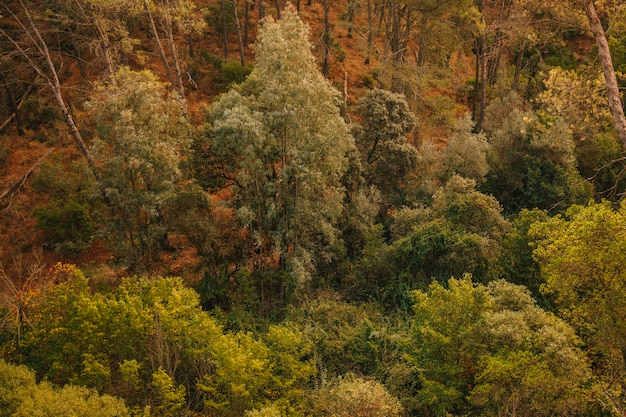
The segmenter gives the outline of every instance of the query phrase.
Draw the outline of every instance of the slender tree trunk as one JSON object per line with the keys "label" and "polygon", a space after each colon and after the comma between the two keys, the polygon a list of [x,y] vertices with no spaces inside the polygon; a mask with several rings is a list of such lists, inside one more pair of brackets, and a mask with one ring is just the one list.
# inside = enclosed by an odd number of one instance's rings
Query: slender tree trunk
{"label": "slender tree trunk", "polygon": [[478,113],[478,105],[479,89],[480,67],[480,58],[481,54],[480,49],[480,43],[478,38],[474,38],[475,60],[475,70],[474,87],[472,104],[472,119],[475,123],[477,121]]}
{"label": "slender tree trunk", "polygon": [[626,151],[626,119],[620,97],[618,84],[606,36],[599,18],[596,11],[595,5],[593,0],[586,0],[585,8],[587,17],[596,42],[601,63],[605,78],[607,90],[609,105],[614,121],[616,129],[623,146],[624,151]]}
{"label": "slender tree trunk", "polygon": [[223,53],[224,59],[227,59],[229,51],[228,48],[228,38],[226,20],[226,11],[225,0],[220,0],[220,20],[222,28]]}
{"label": "slender tree trunk", "polygon": [[249,0],[245,0],[244,3],[244,26],[243,43],[245,47],[247,47],[249,43],[249,25],[250,9],[250,5]]}
{"label": "slender tree trunk", "polygon": [[265,7],[264,0],[257,0],[258,12],[258,17],[259,23],[266,15],[266,11]]}
{"label": "slender tree trunk", "polygon": [[190,30],[188,34],[187,32],[187,37],[189,54],[189,58],[194,58],[193,38],[192,35],[191,31]]}
{"label": "slender tree trunk", "polygon": [[[391,33],[389,42],[391,51],[393,64],[392,69],[392,81],[391,90],[396,93],[402,93],[403,87],[403,83],[398,74],[399,68],[404,59],[404,46],[403,37],[402,18],[406,12],[409,19],[409,10],[407,6],[402,6],[395,4],[390,6],[390,15]],[[410,23],[407,20],[407,28]]]}
{"label": "slender tree trunk", "polygon": [[166,4],[162,4],[164,16],[164,27],[167,37],[168,48],[174,69],[175,81],[174,88],[177,92],[183,108],[184,114],[187,114],[186,96],[182,77],[182,73],[178,56],[176,45],[173,34],[173,24],[171,15],[167,5]]}
{"label": "slender tree trunk", "polygon": [[365,64],[368,65],[370,64],[372,47],[373,45],[373,13],[372,0],[367,0],[367,18],[368,22],[367,39],[367,51],[365,60]]}
{"label": "slender tree trunk", "polygon": [[15,116],[14,116],[18,133],[19,136],[23,136],[23,131],[20,118],[18,106],[12,91],[11,91],[4,75],[0,71],[0,80],[4,87],[7,97],[8,104]]}
{"label": "slender tree trunk", "polygon": [[424,66],[426,58],[425,57],[426,41],[425,32],[427,31],[428,21],[425,14],[422,18],[420,25],[419,46],[418,56],[416,64],[419,68],[420,67]]}
{"label": "slender tree trunk", "polygon": [[281,10],[279,2],[279,0],[275,0],[275,6],[277,13],[277,18],[280,19],[281,19]]}
{"label": "slender tree trunk", "polygon": [[234,13],[234,19],[236,27],[238,42],[239,52],[240,56],[240,60],[242,67],[245,66],[244,41],[243,41],[240,23],[239,21],[237,7],[237,0],[232,0]]}
{"label": "slender tree trunk", "polygon": [[480,107],[479,112],[478,119],[476,123],[476,128],[479,132],[482,128],[482,125],[484,121],[484,116],[486,105],[486,96],[487,74],[487,65],[486,38],[486,33],[483,37],[482,42],[483,43],[482,47],[480,63],[481,63],[480,74]]}
{"label": "slender tree trunk", "polygon": [[522,41],[519,49],[517,58],[516,62],[516,66],[513,80],[511,90],[517,92],[519,88],[519,82],[521,74],[522,64],[523,66],[523,60],[525,48],[525,41]]}
{"label": "slender tree trunk", "polygon": [[323,42],[324,46],[324,58],[322,68],[322,75],[327,76],[329,71],[330,63],[331,38],[330,34],[329,13],[329,9],[328,0],[323,0],[324,24]]}
{"label": "slender tree trunk", "polygon": [[348,28],[347,35],[348,38],[352,38],[353,24],[355,15],[356,1],[357,0],[348,0],[347,11]]}
{"label": "slender tree trunk", "polygon": [[[40,56],[44,61],[44,68],[40,67],[30,56],[27,51],[22,48],[11,37],[7,36],[10,42],[14,45],[21,55],[25,57],[34,70],[38,72],[46,81],[51,88],[58,106],[62,113],[71,135],[79,149],[85,158],[97,182],[101,184],[101,177],[91,153],[86,145],[71,113],[62,95],[60,83],[56,69],[53,62],[47,45],[36,26],[29,10],[22,0],[18,1],[24,13],[28,26],[24,25],[16,16],[16,20],[25,33],[33,43]],[[102,194],[106,202],[106,193],[101,189]]]}
{"label": "slender tree trunk", "polygon": [[149,0],[145,0],[144,3],[149,20],[151,32],[155,42],[157,50],[165,68],[167,77],[172,87],[176,88],[176,84],[173,76],[171,70],[170,65],[168,61],[161,41],[158,32],[154,18],[150,9],[150,5],[148,1]]}

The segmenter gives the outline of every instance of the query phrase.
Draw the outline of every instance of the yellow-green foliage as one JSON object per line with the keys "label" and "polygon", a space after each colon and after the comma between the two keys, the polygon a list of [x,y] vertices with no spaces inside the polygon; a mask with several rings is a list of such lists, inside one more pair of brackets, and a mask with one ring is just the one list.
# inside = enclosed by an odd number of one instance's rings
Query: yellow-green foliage
{"label": "yellow-green foliage", "polygon": [[339,378],[336,382],[318,390],[314,394],[314,406],[313,415],[324,417],[397,417],[402,416],[404,410],[399,400],[388,392],[383,385],[374,380],[347,375]]}
{"label": "yellow-green foliage", "polygon": [[48,382],[36,383],[34,373],[25,366],[11,365],[0,358],[0,417],[63,416],[86,417],[128,417],[129,413],[122,400],[108,395],[100,395],[94,390],[82,387],[67,385],[62,388],[57,388]]}

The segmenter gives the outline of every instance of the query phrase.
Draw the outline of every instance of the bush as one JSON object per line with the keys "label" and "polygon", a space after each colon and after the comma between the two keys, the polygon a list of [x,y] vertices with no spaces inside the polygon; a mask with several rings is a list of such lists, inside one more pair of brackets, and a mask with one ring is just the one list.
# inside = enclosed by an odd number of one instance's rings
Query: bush
{"label": "bush", "polygon": [[96,229],[96,225],[92,218],[88,207],[74,201],[67,201],[47,207],[40,205],[33,210],[33,214],[37,220],[37,227],[48,232],[49,238],[57,251],[64,253],[80,253],[87,249],[90,245]]}
{"label": "bush", "polygon": [[49,198],[47,204],[37,205],[32,212],[37,221],[37,227],[47,232],[49,243],[59,252],[69,254],[81,253],[89,247],[96,231],[97,225],[92,216],[92,199],[94,195],[94,183],[89,169],[83,161],[71,164],[67,168],[61,161],[53,160],[42,164],[39,172],[33,179],[33,188],[38,192],[47,194]]}
{"label": "bush", "polygon": [[224,83],[229,85],[243,82],[252,71],[253,66],[250,64],[243,66],[237,61],[229,61],[221,63],[221,78]]}
{"label": "bush", "polygon": [[315,410],[314,415],[320,416],[347,417],[359,416],[364,417],[393,417],[403,415],[403,408],[399,400],[390,394],[383,385],[376,381],[355,377],[350,375],[341,378],[334,384],[318,390],[314,398]]}

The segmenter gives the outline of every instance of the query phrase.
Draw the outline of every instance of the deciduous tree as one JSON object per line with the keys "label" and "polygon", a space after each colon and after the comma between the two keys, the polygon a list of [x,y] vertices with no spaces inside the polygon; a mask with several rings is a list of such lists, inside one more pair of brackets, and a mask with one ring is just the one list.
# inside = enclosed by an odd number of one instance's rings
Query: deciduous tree
{"label": "deciduous tree", "polygon": [[538,240],[535,254],[545,278],[545,292],[554,301],[562,315],[576,328],[580,335],[590,346],[590,352],[596,363],[597,370],[606,382],[607,405],[619,413],[624,413],[626,381],[626,339],[624,331],[626,324],[626,276],[623,269],[623,261],[626,251],[624,228],[626,205],[622,204],[617,210],[607,202],[586,206],[572,206],[563,217],[559,216],[532,226],[530,231]]}

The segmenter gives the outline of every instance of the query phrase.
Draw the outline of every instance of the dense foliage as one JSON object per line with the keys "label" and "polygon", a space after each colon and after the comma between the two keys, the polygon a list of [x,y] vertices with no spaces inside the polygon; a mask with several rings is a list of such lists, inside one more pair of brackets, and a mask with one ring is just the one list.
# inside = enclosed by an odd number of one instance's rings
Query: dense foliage
{"label": "dense foliage", "polygon": [[618,1],[462,0],[306,2],[127,0],[15,1],[0,5],[0,116],[9,118],[0,128],[0,175],[7,185],[0,202],[0,372],[0,416],[52,416],[395,417],[406,416],[623,416],[626,412],[626,214],[623,149],[626,145],[626,123],[618,94],[626,64],[626,16]]}

